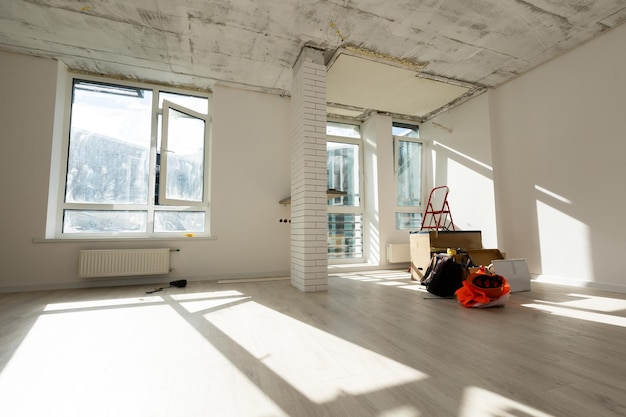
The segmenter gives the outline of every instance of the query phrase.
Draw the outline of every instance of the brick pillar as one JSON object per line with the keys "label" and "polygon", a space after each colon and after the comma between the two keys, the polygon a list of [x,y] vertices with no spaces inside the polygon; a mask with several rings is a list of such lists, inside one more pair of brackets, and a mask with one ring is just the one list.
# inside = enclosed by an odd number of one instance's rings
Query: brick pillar
{"label": "brick pillar", "polygon": [[293,69],[293,80],[291,102],[291,239],[291,284],[304,292],[327,291],[328,275],[327,210],[326,191],[327,187],[326,156],[326,70],[322,51],[309,47],[304,47]]}

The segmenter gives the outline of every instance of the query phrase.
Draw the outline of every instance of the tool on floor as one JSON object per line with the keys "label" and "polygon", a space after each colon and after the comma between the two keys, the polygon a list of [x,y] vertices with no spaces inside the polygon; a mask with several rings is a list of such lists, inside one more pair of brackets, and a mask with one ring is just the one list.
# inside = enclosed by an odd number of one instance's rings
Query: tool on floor
{"label": "tool on floor", "polygon": [[187,284],[187,280],[182,279],[184,280],[180,280],[172,281],[170,282],[168,287],[162,287],[154,288],[156,289],[150,291],[146,291],[147,295],[155,292],[161,291],[166,288],[176,287],[178,288],[182,288],[186,286]]}

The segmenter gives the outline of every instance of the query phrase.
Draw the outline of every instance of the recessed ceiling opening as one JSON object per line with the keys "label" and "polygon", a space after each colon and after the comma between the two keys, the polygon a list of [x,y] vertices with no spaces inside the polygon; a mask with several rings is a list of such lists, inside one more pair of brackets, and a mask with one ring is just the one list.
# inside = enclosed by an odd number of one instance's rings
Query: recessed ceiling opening
{"label": "recessed ceiling opening", "polygon": [[340,49],[327,66],[327,98],[329,114],[362,119],[374,112],[381,112],[399,116],[408,120],[422,121],[428,116],[474,92],[476,87],[468,84],[429,77],[421,72],[421,67],[396,61],[386,60],[371,54],[360,56],[352,51]]}

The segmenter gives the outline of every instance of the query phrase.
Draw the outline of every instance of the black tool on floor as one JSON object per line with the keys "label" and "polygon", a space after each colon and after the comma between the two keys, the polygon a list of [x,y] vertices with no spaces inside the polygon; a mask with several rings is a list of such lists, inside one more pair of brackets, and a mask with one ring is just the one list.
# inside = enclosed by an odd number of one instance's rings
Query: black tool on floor
{"label": "black tool on floor", "polygon": [[164,290],[162,289],[174,287],[181,288],[185,287],[187,284],[187,280],[176,280],[170,282],[168,287],[160,287],[150,291],[146,291],[147,295],[156,292]]}

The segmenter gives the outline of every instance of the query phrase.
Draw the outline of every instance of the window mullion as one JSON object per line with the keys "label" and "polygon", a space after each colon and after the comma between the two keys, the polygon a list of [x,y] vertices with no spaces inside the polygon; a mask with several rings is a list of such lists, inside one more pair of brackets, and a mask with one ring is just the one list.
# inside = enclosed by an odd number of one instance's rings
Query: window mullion
{"label": "window mullion", "polygon": [[153,89],[152,106],[152,115],[151,134],[150,145],[149,168],[150,175],[149,178],[149,192],[147,206],[148,213],[147,222],[147,229],[148,233],[154,233],[154,215],[156,192],[157,153],[161,151],[157,150],[158,142],[159,116],[162,116],[162,112],[159,106],[159,91]]}

